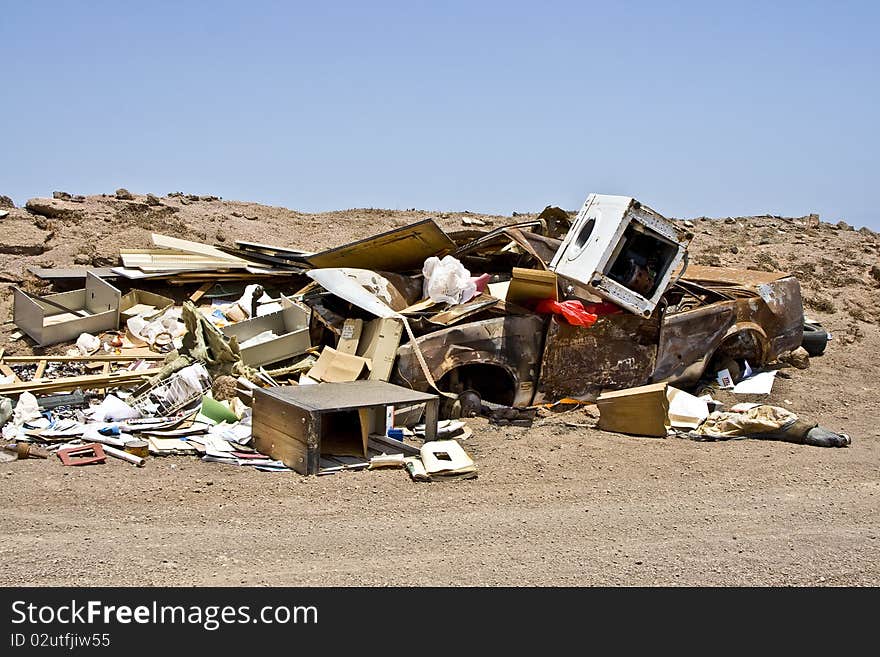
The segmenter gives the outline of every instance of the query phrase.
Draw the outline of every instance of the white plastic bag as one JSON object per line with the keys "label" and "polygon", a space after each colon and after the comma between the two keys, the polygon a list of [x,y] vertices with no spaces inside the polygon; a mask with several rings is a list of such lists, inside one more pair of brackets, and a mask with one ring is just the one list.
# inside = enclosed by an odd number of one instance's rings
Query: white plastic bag
{"label": "white plastic bag", "polygon": [[442,260],[434,256],[428,258],[423,265],[424,285],[424,296],[436,302],[455,304],[463,303],[474,297],[477,291],[475,283],[471,280],[469,271],[454,257],[447,255]]}
{"label": "white plastic bag", "polygon": [[81,333],[76,342],[76,346],[80,355],[87,356],[96,352],[101,346],[101,340],[96,336],[86,333]]}

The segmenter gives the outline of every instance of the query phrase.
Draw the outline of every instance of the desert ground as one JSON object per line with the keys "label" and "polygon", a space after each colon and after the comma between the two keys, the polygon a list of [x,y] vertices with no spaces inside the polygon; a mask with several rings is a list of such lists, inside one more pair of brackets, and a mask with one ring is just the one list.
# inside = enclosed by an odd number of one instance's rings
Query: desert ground
{"label": "desert ground", "polygon": [[[834,334],[824,356],[812,358],[808,370],[785,368],[768,400],[852,437],[849,448],[831,449],[751,439],[715,442],[635,437],[598,431],[588,410],[545,415],[531,428],[495,427],[479,417],[468,421],[474,435],[463,444],[479,465],[478,479],[417,485],[402,470],[351,472],[319,477],[259,472],[182,457],[151,458],[144,469],[111,459],[101,467],[65,468],[56,458],[0,463],[0,585],[106,585],[513,586],[670,585],[880,585],[880,433],[877,409],[880,337],[880,236],[867,229],[855,230],[838,219],[757,217],[692,218],[692,262],[794,272],[802,283],[806,312]],[[475,218],[495,227],[524,218],[419,210],[354,209],[316,214],[210,197],[156,195],[157,204],[139,193],[122,200],[113,195],[33,199],[24,208],[0,201],[8,215],[0,220],[0,345],[8,353],[31,353],[27,339],[11,341],[12,284],[37,292],[49,291],[26,270],[31,266],[115,265],[120,247],[148,247],[150,231],[212,243],[242,239],[310,250],[340,244],[431,216],[446,230],[461,229],[464,218]]]}

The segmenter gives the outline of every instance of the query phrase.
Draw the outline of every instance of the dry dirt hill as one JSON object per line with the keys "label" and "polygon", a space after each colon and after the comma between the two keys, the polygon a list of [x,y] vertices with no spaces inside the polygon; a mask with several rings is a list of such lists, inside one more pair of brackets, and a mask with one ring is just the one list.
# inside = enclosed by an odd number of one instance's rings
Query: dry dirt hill
{"label": "dry dirt hill", "polygon": [[[826,449],[752,440],[711,443],[637,438],[595,431],[593,419],[582,411],[540,419],[532,429],[496,428],[477,418],[467,448],[481,467],[477,481],[416,486],[401,471],[352,473],[316,478],[265,474],[183,458],[152,459],[146,468],[135,469],[117,461],[93,468],[64,468],[56,461],[18,461],[1,467],[3,514],[0,518],[0,584],[310,584],[568,585],[603,584],[880,584],[880,430],[876,427],[880,339],[880,239],[873,231],[823,223],[814,218],[756,217],[691,220],[693,261],[700,263],[794,272],[802,282],[807,311],[835,335],[825,355],[777,380],[770,400],[854,437],[849,449]],[[11,283],[21,283],[39,292],[27,266],[115,265],[120,247],[148,247],[150,231],[208,242],[242,239],[308,249],[332,246],[432,216],[446,229],[461,228],[465,215],[497,227],[516,218],[459,213],[360,209],[314,214],[210,197],[174,194],[161,197],[123,194],[32,200],[0,220],[0,316],[4,322],[0,346],[26,349],[24,339],[10,345]],[[80,571],[76,563],[101,564],[98,573]]]}

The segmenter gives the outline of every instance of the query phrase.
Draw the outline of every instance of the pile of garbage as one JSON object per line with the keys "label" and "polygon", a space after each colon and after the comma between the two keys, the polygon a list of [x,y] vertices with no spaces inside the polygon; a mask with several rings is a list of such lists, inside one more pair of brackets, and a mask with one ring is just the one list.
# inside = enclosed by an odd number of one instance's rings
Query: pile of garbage
{"label": "pile of garbage", "polygon": [[[211,245],[153,234],[154,249],[122,251],[119,266],[98,272],[83,270],[84,287],[39,297],[15,288],[14,319],[20,335],[39,349],[68,344],[64,355],[0,356],[0,414],[4,459],[58,457],[67,466],[102,463],[110,456],[141,468],[151,456],[184,455],[258,470],[326,474],[352,469],[399,467],[417,481],[476,477],[477,466],[460,444],[471,434],[463,418],[479,414],[500,425],[530,426],[540,408],[597,402],[602,430],[662,436],[674,428],[702,440],[763,433],[809,444],[844,445],[850,438],[810,426],[785,409],[759,404],[725,410],[710,396],[687,393],[709,383],[753,395],[768,395],[779,363],[803,363],[804,318],[798,282],[788,274],[688,266],[687,247],[693,235],[632,198],[591,194],[576,217],[550,206],[535,219],[490,230],[474,227],[448,234],[430,219],[318,253],[251,242]],[[172,283],[189,295],[178,299],[158,293],[156,286]],[[53,270],[41,269],[41,276],[53,281]]]}

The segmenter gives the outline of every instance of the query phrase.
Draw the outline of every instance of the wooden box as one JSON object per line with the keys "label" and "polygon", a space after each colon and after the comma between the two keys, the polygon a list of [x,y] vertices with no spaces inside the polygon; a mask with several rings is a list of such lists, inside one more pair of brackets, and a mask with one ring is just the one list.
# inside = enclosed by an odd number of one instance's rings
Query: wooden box
{"label": "wooden box", "polygon": [[372,432],[385,433],[385,407],[425,403],[426,440],[435,440],[439,400],[438,396],[416,391],[382,381],[354,381],[350,382],[278,387],[254,390],[253,401],[252,432],[255,448],[302,474],[319,474],[321,455],[356,456],[366,459],[368,436]]}

